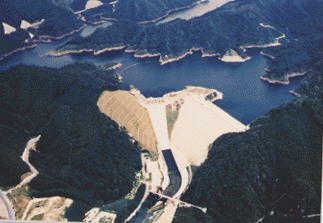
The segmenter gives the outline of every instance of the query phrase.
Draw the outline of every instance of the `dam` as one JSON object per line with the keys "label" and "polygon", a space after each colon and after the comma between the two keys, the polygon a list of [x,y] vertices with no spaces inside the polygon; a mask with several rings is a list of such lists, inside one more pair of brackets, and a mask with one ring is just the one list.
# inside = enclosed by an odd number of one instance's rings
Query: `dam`
{"label": "dam", "polygon": [[[217,90],[193,86],[187,86],[183,90],[169,93],[157,98],[151,97],[147,98],[138,90],[133,88],[129,91],[120,90],[114,91],[104,91],[99,98],[97,104],[101,112],[118,123],[120,127],[124,128],[133,139],[137,141],[142,148],[149,153],[148,157],[142,158],[143,166],[142,174],[144,179],[141,181],[147,186],[149,195],[144,198],[141,202],[142,206],[138,207],[127,222],[152,222],[160,222],[164,223],[171,222],[176,211],[179,202],[175,202],[161,198],[164,195],[179,200],[181,196],[188,188],[192,178],[191,166],[199,166],[206,160],[209,149],[209,145],[213,143],[215,139],[224,134],[232,132],[242,132],[249,128],[214,104],[214,101],[219,100],[223,98],[223,94]],[[159,193],[161,197],[155,197]]]}

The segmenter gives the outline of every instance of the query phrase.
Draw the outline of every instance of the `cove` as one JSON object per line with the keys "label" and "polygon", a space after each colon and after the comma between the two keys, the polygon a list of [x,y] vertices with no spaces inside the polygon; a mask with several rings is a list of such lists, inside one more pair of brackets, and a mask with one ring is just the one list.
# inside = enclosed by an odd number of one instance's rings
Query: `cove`
{"label": "cove", "polygon": [[[247,54],[253,58],[243,63],[224,63],[212,57],[208,58],[202,58],[199,52],[190,55],[179,61],[161,66],[158,62],[158,58],[134,58],[132,54],[121,51],[108,52],[98,56],[94,56],[90,54],[68,55],[57,57],[50,57],[44,55],[74,37],[81,34],[77,34],[64,40],[46,44],[40,44],[36,47],[30,50],[11,56],[0,63],[0,70],[4,70],[18,64],[22,64],[53,67],[60,67],[69,64],[79,62],[89,62],[102,66],[113,63],[122,63],[122,67],[117,69],[123,78],[122,87],[127,90],[131,84],[140,90],[147,97],[152,96],[156,97],[172,91],[179,90],[188,85],[199,86],[216,89],[224,93],[224,99],[216,102],[216,104],[243,123],[248,124],[257,118],[265,114],[272,109],[294,98],[288,91],[296,89],[299,84],[301,77],[292,79],[290,85],[271,85],[259,79],[267,65],[267,59],[259,54],[259,50],[249,50]],[[91,32],[96,29],[90,27],[89,31]],[[84,31],[81,35],[87,35]]]}

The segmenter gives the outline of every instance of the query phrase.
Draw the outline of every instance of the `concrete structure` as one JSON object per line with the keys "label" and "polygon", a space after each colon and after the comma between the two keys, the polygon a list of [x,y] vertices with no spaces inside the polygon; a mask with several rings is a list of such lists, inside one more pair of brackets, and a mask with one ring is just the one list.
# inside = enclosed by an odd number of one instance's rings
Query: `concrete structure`
{"label": "concrete structure", "polygon": [[[215,105],[213,101],[224,98],[222,93],[215,90],[199,87],[188,86],[183,90],[166,94],[162,97],[158,98],[145,98],[138,89],[133,89],[129,92],[125,91],[105,91],[100,97],[97,103],[101,111],[127,129],[130,135],[139,142],[141,146],[155,152],[159,158],[155,160],[151,160],[143,155],[142,157],[144,182],[148,188],[149,194],[145,193],[144,197],[137,209],[128,217],[127,222],[145,222],[146,220],[163,223],[170,223],[174,216],[177,206],[195,207],[203,211],[206,209],[182,202],[179,200],[182,194],[187,190],[192,178],[191,165],[200,165],[207,157],[209,146],[216,138],[226,133],[243,131],[248,128]],[[156,194],[163,199],[163,202],[156,200]],[[171,119],[167,116],[172,115]],[[155,205],[150,205],[155,202]]]}

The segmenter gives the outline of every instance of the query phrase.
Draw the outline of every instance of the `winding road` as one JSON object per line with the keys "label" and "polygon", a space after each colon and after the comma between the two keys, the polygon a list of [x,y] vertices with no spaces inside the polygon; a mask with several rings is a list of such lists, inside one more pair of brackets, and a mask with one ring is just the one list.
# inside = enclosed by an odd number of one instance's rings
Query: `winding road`
{"label": "winding road", "polygon": [[[27,143],[21,158],[29,167],[32,174],[23,180],[16,186],[10,189],[10,190],[6,192],[9,193],[16,188],[18,188],[24,185],[29,183],[33,178],[37,176],[38,172],[34,166],[29,162],[29,159],[30,151],[36,149],[37,142],[40,140],[41,135],[37,135],[39,136],[30,139]],[[15,212],[11,203],[4,192],[0,191],[0,203],[1,201],[1,200],[7,210],[7,216],[8,220],[15,220]]]}

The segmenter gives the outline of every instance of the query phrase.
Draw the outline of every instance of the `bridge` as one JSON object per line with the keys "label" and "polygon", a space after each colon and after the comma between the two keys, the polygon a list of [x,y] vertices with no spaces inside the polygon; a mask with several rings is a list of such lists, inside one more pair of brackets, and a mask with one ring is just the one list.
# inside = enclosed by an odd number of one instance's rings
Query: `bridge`
{"label": "bridge", "polygon": [[176,206],[181,207],[191,208],[195,208],[200,210],[204,213],[206,213],[207,209],[208,208],[198,206],[187,202],[181,201],[180,199],[172,198],[174,197],[169,197],[169,196],[157,193],[151,192],[152,193],[157,195],[162,198],[164,198],[173,202]]}

